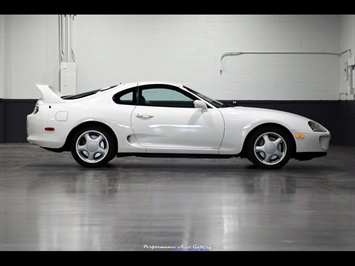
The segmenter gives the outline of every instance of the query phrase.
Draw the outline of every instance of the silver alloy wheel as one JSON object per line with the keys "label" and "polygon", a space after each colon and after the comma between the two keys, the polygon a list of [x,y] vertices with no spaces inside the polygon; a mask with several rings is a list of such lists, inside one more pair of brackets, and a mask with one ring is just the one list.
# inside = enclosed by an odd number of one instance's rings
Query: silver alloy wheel
{"label": "silver alloy wheel", "polygon": [[103,160],[107,156],[109,149],[109,143],[105,135],[98,131],[94,130],[88,130],[81,134],[77,139],[75,146],[76,151],[79,157],[84,161],[88,163],[97,163]]}
{"label": "silver alloy wheel", "polygon": [[278,134],[273,132],[266,132],[259,136],[255,141],[253,150],[256,157],[262,164],[269,165],[273,165],[277,164],[282,161],[285,157],[287,152],[287,146],[286,142],[284,138]]}

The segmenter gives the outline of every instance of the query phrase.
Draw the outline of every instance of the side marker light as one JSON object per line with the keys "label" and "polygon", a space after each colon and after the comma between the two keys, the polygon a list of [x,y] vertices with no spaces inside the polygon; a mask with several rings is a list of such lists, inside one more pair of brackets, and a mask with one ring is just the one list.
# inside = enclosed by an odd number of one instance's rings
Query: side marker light
{"label": "side marker light", "polygon": [[303,139],[306,137],[302,134],[296,134],[295,137],[299,139]]}
{"label": "side marker light", "polygon": [[55,128],[53,127],[45,127],[44,130],[47,131],[55,131]]}

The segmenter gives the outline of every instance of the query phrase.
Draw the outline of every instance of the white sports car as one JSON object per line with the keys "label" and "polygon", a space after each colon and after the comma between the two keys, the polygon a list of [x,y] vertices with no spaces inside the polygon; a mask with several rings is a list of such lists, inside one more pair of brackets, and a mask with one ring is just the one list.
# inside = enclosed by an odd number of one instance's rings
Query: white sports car
{"label": "white sports car", "polygon": [[27,116],[27,126],[28,142],[56,152],[69,151],[78,163],[86,167],[97,167],[105,165],[115,157],[128,156],[162,156],[211,158],[227,158],[238,157],[247,158],[258,167],[270,169],[281,168],[292,158],[306,160],[326,155],[329,146],[330,132],[320,124],[304,117],[290,113],[266,109],[228,106],[218,101],[210,99],[202,94],[182,85],[160,82],[140,82],[122,84],[70,96],[63,96],[53,86],[36,84],[42,95],[36,104],[33,113]]}

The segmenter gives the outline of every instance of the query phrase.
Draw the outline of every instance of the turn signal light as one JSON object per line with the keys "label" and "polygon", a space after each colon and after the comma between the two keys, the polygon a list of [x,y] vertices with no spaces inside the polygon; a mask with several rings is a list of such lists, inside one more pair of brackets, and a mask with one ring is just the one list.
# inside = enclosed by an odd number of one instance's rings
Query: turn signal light
{"label": "turn signal light", "polygon": [[295,137],[299,139],[303,139],[306,137],[302,134],[296,134]]}

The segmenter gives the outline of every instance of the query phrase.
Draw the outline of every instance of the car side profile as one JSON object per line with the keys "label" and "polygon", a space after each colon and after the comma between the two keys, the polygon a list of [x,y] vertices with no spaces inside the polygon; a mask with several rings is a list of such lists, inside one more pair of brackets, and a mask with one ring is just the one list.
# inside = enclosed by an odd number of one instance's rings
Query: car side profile
{"label": "car side profile", "polygon": [[294,114],[275,110],[225,105],[183,85],[163,82],[136,82],[120,84],[75,95],[64,96],[52,86],[43,84],[36,84],[42,96],[37,102],[33,112],[27,116],[27,128],[28,142],[46,149],[57,152],[71,151],[73,158],[81,165],[87,167],[99,167],[105,165],[115,157],[130,156],[161,156],[213,158],[231,158],[236,157],[247,158],[258,167],[268,169],[282,168],[291,158],[306,160],[326,155],[331,137],[327,129],[313,120]]}

